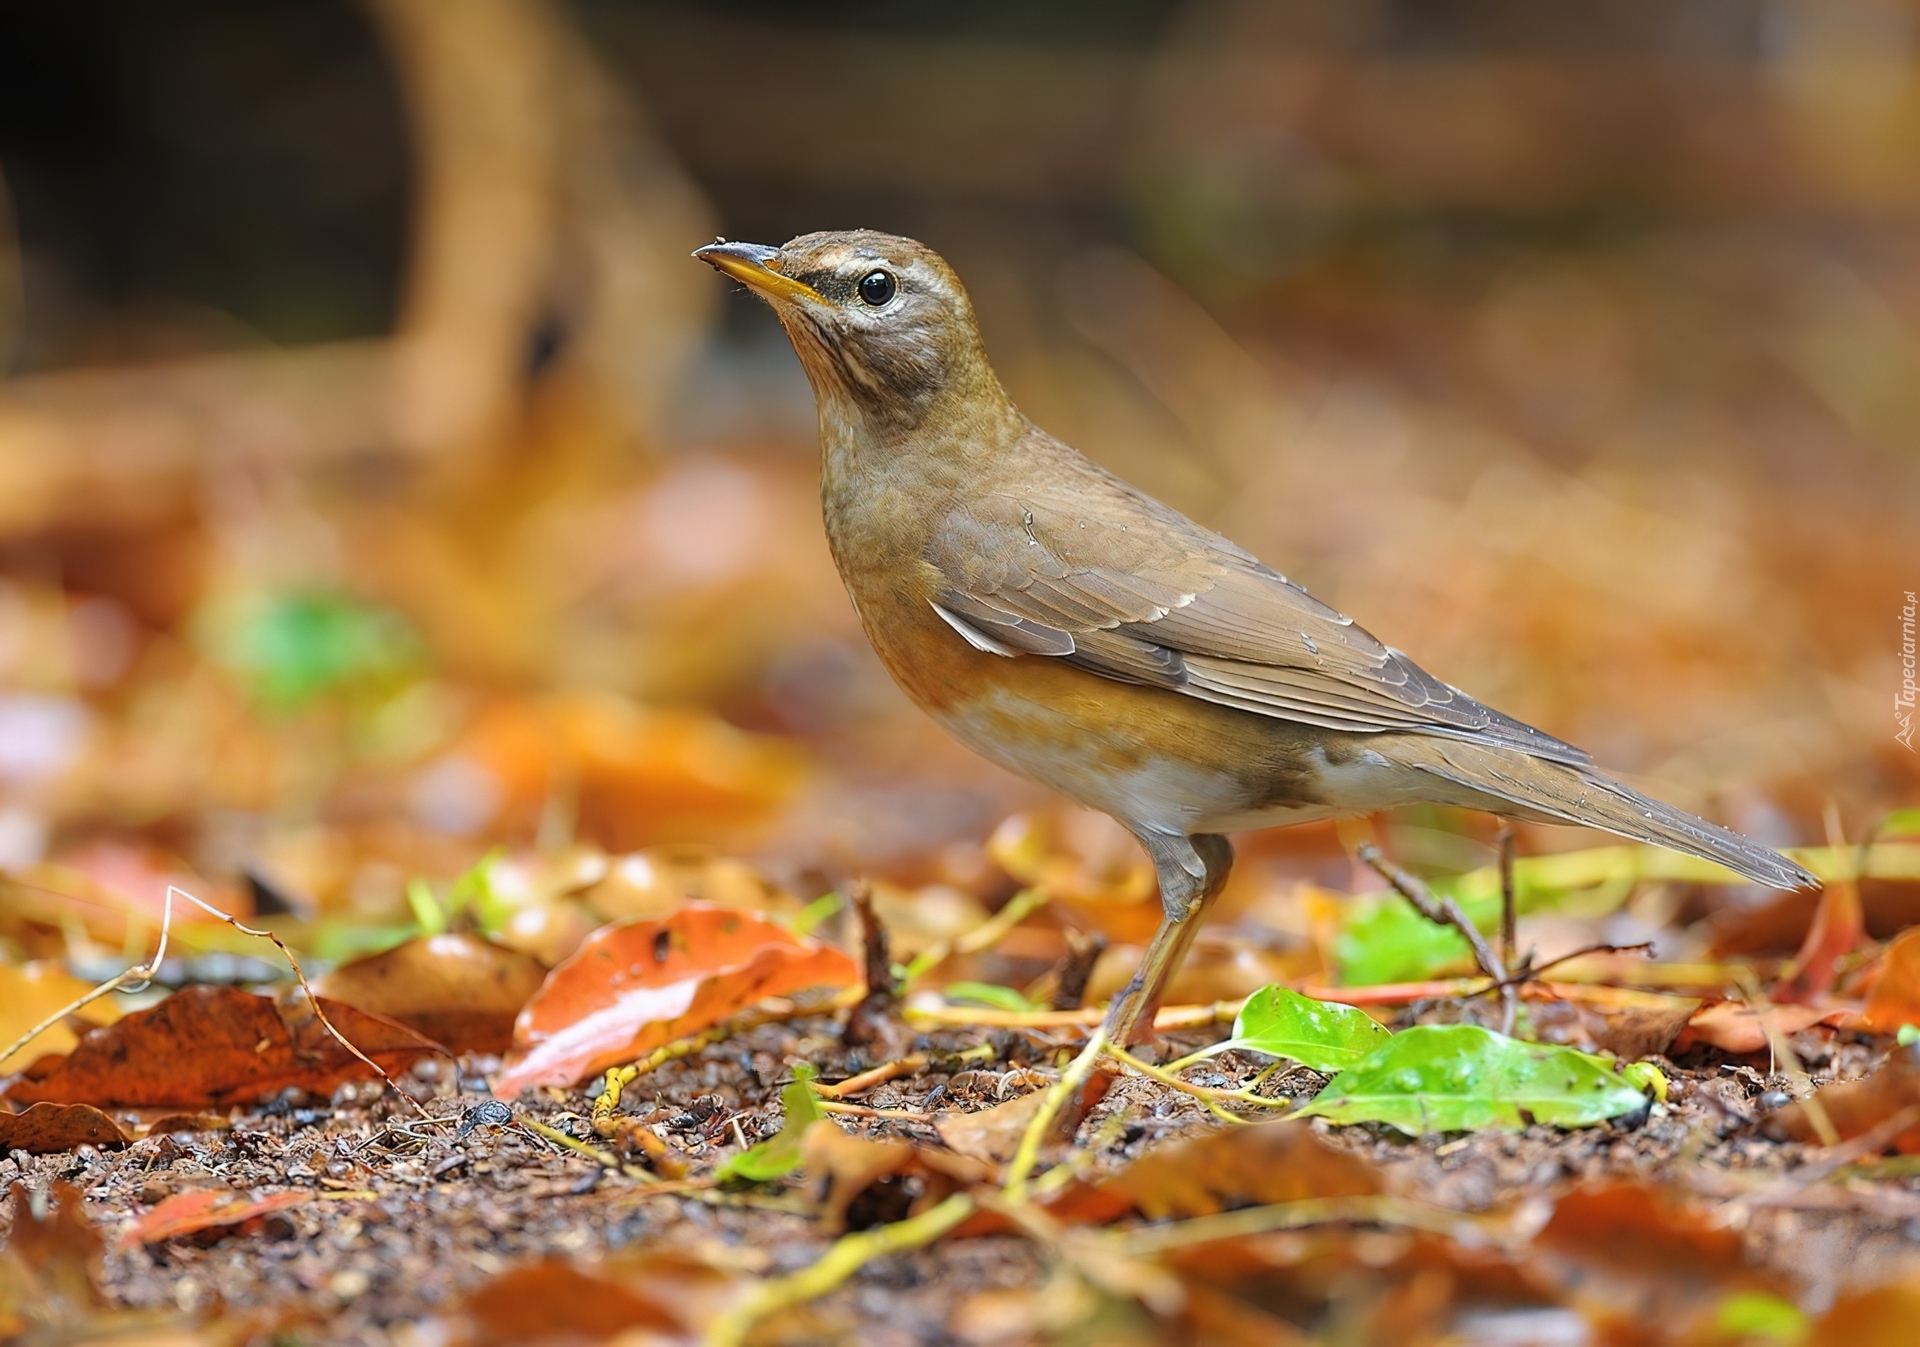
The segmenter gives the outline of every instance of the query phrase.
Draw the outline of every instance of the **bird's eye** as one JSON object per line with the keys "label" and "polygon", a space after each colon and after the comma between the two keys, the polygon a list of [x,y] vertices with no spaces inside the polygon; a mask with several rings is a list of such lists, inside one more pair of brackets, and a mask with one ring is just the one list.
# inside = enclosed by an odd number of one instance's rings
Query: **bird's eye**
{"label": "bird's eye", "polygon": [[888,303],[895,295],[897,287],[894,277],[885,270],[876,270],[869,273],[859,282],[858,291],[862,300],[869,306],[880,307]]}

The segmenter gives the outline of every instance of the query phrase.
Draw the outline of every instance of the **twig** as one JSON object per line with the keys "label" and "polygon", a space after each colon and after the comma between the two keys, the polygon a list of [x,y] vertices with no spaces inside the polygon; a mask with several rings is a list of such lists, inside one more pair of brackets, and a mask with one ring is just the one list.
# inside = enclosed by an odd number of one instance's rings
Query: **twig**
{"label": "twig", "polygon": [[1070,928],[1065,932],[1069,950],[1061,962],[1051,1005],[1056,1010],[1079,1009],[1083,1003],[1088,982],[1100,957],[1107,947],[1106,937],[1098,932],[1089,933]]}
{"label": "twig", "polygon": [[[909,1004],[903,1010],[903,1017],[916,1022],[988,1028],[1053,1029],[1092,1027],[1101,1021],[1106,1011],[1098,1007],[1084,1007],[1080,1009],[1019,1012],[972,1006],[916,1006]],[[1245,1004],[1245,997],[1202,1005],[1162,1007],[1153,1020],[1156,1031],[1197,1028],[1232,1022]]]}
{"label": "twig", "polygon": [[1213,1101],[1226,1100],[1268,1108],[1293,1109],[1293,1101],[1254,1094],[1252,1090],[1268,1073],[1264,1073],[1252,1084],[1236,1090],[1226,1090],[1192,1084],[1179,1079],[1167,1070],[1153,1066],[1115,1046],[1109,1045],[1106,1052],[1124,1065],[1142,1075],[1201,1100],[1215,1116],[1232,1123],[1243,1123],[1247,1121],[1218,1108]]}
{"label": "twig", "polygon": [[1750,974],[1739,978],[1737,988],[1743,1001],[1754,1013],[1768,1041],[1773,1068],[1782,1071],[1797,1085],[1804,1087],[1806,1093],[1800,1100],[1809,1123],[1824,1147],[1839,1144],[1839,1134],[1824,1106],[1817,1097],[1817,1090],[1792,1047],[1770,1014],[1771,1005]]}
{"label": "twig", "polygon": [[865,993],[851,1011],[842,1031],[842,1041],[850,1046],[871,1043],[878,1034],[895,999],[895,989],[887,932],[874,907],[871,882],[861,878],[849,886],[848,897],[858,919],[863,948]]}
{"label": "twig", "polygon": [[770,998],[755,1010],[731,1018],[691,1036],[665,1044],[633,1064],[608,1070],[602,1092],[595,1098],[591,1111],[591,1126],[597,1135],[611,1138],[618,1125],[614,1115],[619,1106],[624,1088],[641,1075],[647,1074],[671,1061],[690,1056],[736,1035],[760,1026],[844,1007],[863,994],[856,987],[825,1001],[800,1003],[780,998]]}
{"label": "twig", "polygon": [[914,1121],[929,1121],[937,1115],[932,1113],[909,1110],[876,1108],[828,1099],[822,1099],[817,1102],[823,1112],[841,1114],[846,1116]]}
{"label": "twig", "polygon": [[1519,986],[1538,980],[1545,971],[1576,959],[1596,954],[1617,954],[1640,953],[1651,959],[1654,955],[1654,941],[1625,945],[1598,943],[1582,947],[1537,965],[1528,960],[1511,973],[1503,986]]}
{"label": "twig", "polygon": [[780,1310],[805,1303],[833,1290],[876,1258],[923,1247],[955,1228],[977,1209],[971,1194],[956,1193],[918,1216],[841,1237],[816,1263],[791,1275],[765,1282],[736,1308],[721,1316],[709,1327],[705,1340],[707,1347],[741,1347],[754,1324]]}
{"label": "twig", "polygon": [[1481,970],[1489,976],[1502,995],[1502,1033],[1511,1034],[1518,999],[1511,986],[1507,985],[1508,973],[1506,965],[1488,945],[1483,935],[1452,897],[1437,898],[1423,882],[1386,858],[1372,842],[1361,842],[1355,851],[1356,857],[1380,875],[1425,917],[1434,924],[1455,927],[1467,941]]}
{"label": "twig", "polygon": [[1026,1129],[1010,1163],[1003,1189],[1009,1202],[1020,1202],[1026,1199],[1029,1175],[1037,1161],[1040,1147],[1068,1098],[1085,1083],[1099,1062],[1108,1044],[1105,1027],[1097,1027],[1082,1052],[1065,1068],[1060,1078],[1047,1092],[1037,1112]]}
{"label": "twig", "polygon": [[813,1086],[815,1093],[825,1099],[840,1100],[898,1078],[915,1074],[927,1067],[929,1059],[926,1053],[915,1053],[899,1059],[887,1062],[833,1084]]}

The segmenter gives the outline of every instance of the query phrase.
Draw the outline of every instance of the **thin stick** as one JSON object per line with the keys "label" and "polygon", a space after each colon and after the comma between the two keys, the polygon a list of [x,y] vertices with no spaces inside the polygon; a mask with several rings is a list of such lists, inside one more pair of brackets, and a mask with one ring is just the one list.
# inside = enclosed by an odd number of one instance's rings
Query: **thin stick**
{"label": "thin stick", "polygon": [[1362,842],[1355,850],[1356,857],[1384,878],[1426,918],[1437,925],[1455,927],[1467,941],[1479,966],[1501,990],[1503,1001],[1503,1033],[1511,1034],[1517,998],[1507,984],[1508,972],[1505,964],[1488,945],[1483,935],[1451,897],[1437,898],[1423,882],[1386,858],[1372,842]]}
{"label": "thin stick", "polygon": [[[157,949],[151,959],[143,964],[131,966],[103,982],[35,1025],[0,1053],[0,1061],[7,1061],[41,1034],[96,999],[123,988],[136,991],[144,989],[163,962],[169,938],[172,913],[172,896],[176,890],[169,885]],[[141,983],[140,987],[128,987],[133,983]]]}
{"label": "thin stick", "polygon": [[1003,1190],[1009,1202],[1026,1201],[1029,1176],[1038,1159],[1039,1149],[1068,1098],[1086,1082],[1108,1046],[1105,1027],[1097,1027],[1082,1052],[1066,1068],[1059,1079],[1048,1091],[1039,1109],[1024,1132],[1009,1167]]}
{"label": "thin stick", "polygon": [[1246,1121],[1215,1107],[1212,1101],[1223,1100],[1269,1108],[1291,1109],[1295,1106],[1292,1101],[1253,1094],[1251,1085],[1237,1090],[1227,1090],[1197,1085],[1179,1079],[1163,1068],[1157,1068],[1113,1045],[1109,1045],[1106,1053],[1138,1073],[1201,1100],[1210,1110],[1227,1122],[1242,1123]]}
{"label": "thin stick", "polygon": [[[986,1007],[941,1005],[916,1007],[910,1004],[903,1009],[905,1019],[927,1023],[989,1028],[1048,1029],[1093,1027],[1104,1018],[1105,1012],[1101,1007],[1026,1012],[1004,1011]],[[1156,1031],[1205,1027],[1234,1021],[1245,1003],[1245,997],[1202,1005],[1162,1007],[1153,1019]]]}
{"label": "thin stick", "polygon": [[816,1263],[791,1275],[765,1282],[739,1306],[719,1318],[709,1327],[705,1340],[707,1347],[741,1347],[754,1324],[777,1311],[806,1303],[833,1290],[876,1258],[923,1247],[954,1229],[977,1209],[974,1199],[965,1192],[955,1194],[918,1216],[841,1237]]}
{"label": "thin stick", "polygon": [[871,882],[860,878],[849,886],[849,900],[857,916],[862,942],[865,992],[861,1000],[853,1007],[842,1029],[842,1041],[850,1046],[871,1043],[877,1037],[896,996],[887,932],[874,907]]}
{"label": "thin stick", "polygon": [[927,1067],[929,1060],[927,1053],[914,1053],[902,1058],[883,1063],[868,1070],[829,1085],[813,1085],[815,1093],[826,1099],[841,1100],[901,1077],[916,1074]]}

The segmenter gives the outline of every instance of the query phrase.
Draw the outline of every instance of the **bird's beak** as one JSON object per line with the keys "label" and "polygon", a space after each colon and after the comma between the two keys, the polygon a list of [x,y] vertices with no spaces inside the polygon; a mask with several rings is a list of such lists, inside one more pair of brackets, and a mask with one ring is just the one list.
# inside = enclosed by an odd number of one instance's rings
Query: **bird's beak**
{"label": "bird's beak", "polygon": [[779,248],[743,242],[717,242],[695,250],[692,255],[757,291],[770,300],[807,300],[824,303],[824,298],[810,286],[782,274],[768,264],[780,256]]}

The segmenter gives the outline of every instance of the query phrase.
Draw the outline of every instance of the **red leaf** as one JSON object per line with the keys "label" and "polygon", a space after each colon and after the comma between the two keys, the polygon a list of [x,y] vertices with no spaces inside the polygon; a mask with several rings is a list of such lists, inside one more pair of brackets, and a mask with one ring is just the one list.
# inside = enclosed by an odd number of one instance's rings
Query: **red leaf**
{"label": "red leaf", "polygon": [[304,1203],[314,1195],[308,1190],[287,1190],[255,1199],[245,1192],[219,1189],[206,1189],[173,1195],[139,1218],[120,1235],[118,1242],[124,1249],[214,1227],[241,1223],[249,1219]]}
{"label": "red leaf", "polygon": [[[373,1071],[345,1050],[323,1026],[302,994],[281,1002],[234,988],[188,987],[148,1009],[89,1033],[68,1057],[40,1061],[6,1091],[8,1099],[141,1107],[195,1107],[232,1102],[252,1102],[291,1086],[324,1095],[346,1080],[372,1078]],[[443,1048],[394,1021],[321,997],[326,1016],[354,1045],[391,1073]]]}
{"label": "red leaf", "polygon": [[572,957],[556,967],[517,1019],[514,1034],[516,1055],[494,1084],[495,1095],[510,1099],[531,1085],[568,1085],[716,1024],[766,998],[814,986],[845,988],[860,983],[859,969],[847,955],[748,913],[695,903],[665,919],[610,925],[595,932]]}

